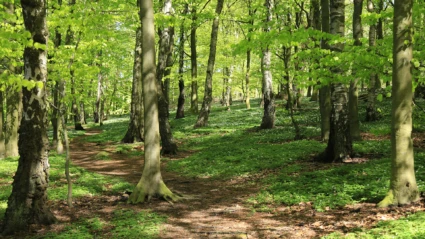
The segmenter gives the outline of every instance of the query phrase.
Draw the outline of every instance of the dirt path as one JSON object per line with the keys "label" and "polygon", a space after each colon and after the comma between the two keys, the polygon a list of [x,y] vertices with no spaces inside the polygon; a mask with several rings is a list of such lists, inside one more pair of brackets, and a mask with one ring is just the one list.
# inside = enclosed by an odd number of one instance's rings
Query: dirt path
{"label": "dirt path", "polygon": [[[266,212],[255,212],[245,200],[252,196],[261,189],[259,182],[263,175],[233,179],[226,181],[220,180],[185,178],[174,173],[162,170],[164,180],[170,189],[181,194],[193,196],[195,198],[171,204],[160,200],[154,200],[137,206],[117,203],[123,200],[122,195],[108,195],[76,199],[76,210],[70,213],[65,205],[54,205],[56,216],[63,221],[72,221],[81,216],[93,214],[100,214],[109,219],[112,212],[116,209],[123,207],[149,209],[168,217],[167,222],[161,227],[160,238],[316,238],[337,231],[344,233],[354,228],[369,228],[381,220],[393,219],[424,208],[424,200],[412,206],[400,208],[377,209],[374,204],[363,203],[325,212],[316,212],[309,203],[292,206],[281,206],[271,205]],[[102,174],[120,177],[134,184],[140,179],[143,161],[138,157],[115,153],[113,145],[102,145],[84,142],[78,137],[71,142],[72,160],[74,164]],[[108,152],[111,160],[95,160],[95,155],[102,150]],[[178,160],[187,156],[188,152],[182,152],[170,160]],[[87,130],[86,135],[100,133],[92,130]],[[60,230],[60,223],[55,229]]]}

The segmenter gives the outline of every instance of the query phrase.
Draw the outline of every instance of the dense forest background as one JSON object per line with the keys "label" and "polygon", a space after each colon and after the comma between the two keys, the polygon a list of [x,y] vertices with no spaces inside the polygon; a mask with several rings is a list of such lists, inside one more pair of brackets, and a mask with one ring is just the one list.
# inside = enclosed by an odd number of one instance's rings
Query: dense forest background
{"label": "dense forest background", "polygon": [[[232,104],[244,105],[246,112],[259,108],[262,112],[251,132],[264,132],[281,127],[277,112],[283,108],[288,115],[294,141],[315,138],[327,146],[323,149],[314,151],[313,161],[324,163],[364,163],[355,142],[368,139],[362,123],[388,122],[391,157],[389,189],[377,204],[381,207],[406,205],[419,202],[421,197],[415,174],[412,130],[420,130],[420,122],[412,122],[412,110],[422,110],[421,101],[425,97],[423,43],[424,3],[414,1],[312,0],[307,2],[270,0],[164,1],[85,1],[3,0],[1,4],[0,95],[0,158],[20,157],[2,227],[3,234],[12,234],[35,224],[53,224],[57,219],[49,208],[47,194],[49,178],[49,151],[65,156],[65,171],[67,186],[67,206],[73,207],[70,145],[67,125],[72,124],[72,131],[84,131],[92,123],[101,129],[107,120],[116,116],[129,115],[128,126],[117,141],[123,144],[143,143],[144,168],[140,179],[128,196],[128,202],[134,205],[158,196],[171,203],[192,198],[181,195],[168,188],[161,175],[160,155],[178,155],[183,144],[175,134],[175,121],[189,117],[194,130],[211,129],[212,111],[219,104],[230,113]],[[300,113],[317,110],[320,136],[312,136]],[[390,101],[391,105],[386,113],[382,106]]]}

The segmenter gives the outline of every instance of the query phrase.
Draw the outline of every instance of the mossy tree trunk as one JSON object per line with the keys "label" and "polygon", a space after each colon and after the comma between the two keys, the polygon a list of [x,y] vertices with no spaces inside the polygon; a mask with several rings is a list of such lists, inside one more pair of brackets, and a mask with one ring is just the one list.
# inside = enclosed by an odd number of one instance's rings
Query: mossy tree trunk
{"label": "mossy tree trunk", "polygon": [[169,190],[163,181],[160,169],[160,136],[159,129],[158,106],[158,86],[156,78],[155,59],[155,40],[153,3],[152,0],[144,0],[139,2],[140,6],[143,36],[142,61],[142,75],[143,87],[144,109],[144,125],[145,129],[144,133],[145,143],[144,166],[141,178],[129,198],[127,202],[134,204],[142,202],[153,197],[161,197],[167,200],[175,201],[178,197]]}
{"label": "mossy tree trunk", "polygon": [[[33,80],[40,85],[31,89],[23,88],[23,115],[20,126],[18,147],[20,156],[17,171],[14,177],[12,192],[8,200],[8,207],[6,211],[3,226],[3,234],[8,235],[16,232],[27,231],[31,224],[41,224],[46,225],[55,222],[55,218],[48,207],[47,200],[47,192],[49,176],[48,147],[49,143],[47,135],[47,107],[45,86],[47,77],[47,52],[41,48],[30,47],[26,47],[24,51],[24,76],[26,80]],[[25,27],[32,35],[32,40],[39,45],[46,46],[48,34],[46,19],[46,1],[42,0],[22,0],[21,2]]]}
{"label": "mossy tree trunk", "polygon": [[[259,128],[265,129],[269,129],[274,128],[275,124],[275,110],[273,89],[271,67],[271,51],[267,45],[262,51],[261,66],[263,77],[262,81],[263,83],[263,93],[264,109],[263,113],[262,122]],[[273,8],[271,0],[265,0],[265,4],[267,14],[265,22],[267,25],[272,19],[272,8]],[[264,29],[265,33],[270,31],[270,26],[266,26]]]}
{"label": "mossy tree trunk", "polygon": [[198,116],[197,122],[194,127],[197,128],[206,126],[208,123],[208,119],[211,107],[212,99],[212,84],[216,54],[217,41],[218,35],[219,21],[219,17],[223,8],[224,0],[218,0],[215,12],[216,15],[213,21],[212,25],[210,45],[210,50],[209,55],[206,75],[204,97],[202,107]]}
{"label": "mossy tree trunk", "polygon": [[391,115],[392,119],[391,128],[391,171],[390,188],[388,194],[377,206],[384,207],[391,205],[400,205],[407,204],[419,200],[419,193],[415,176],[413,146],[411,135],[412,129],[412,99],[413,95],[412,88],[412,75],[413,67],[411,62],[412,58],[413,33],[411,29],[413,28],[412,17],[412,12],[413,0],[395,0],[394,7],[393,30],[393,62],[392,85],[392,108]]}
{"label": "mossy tree trunk", "polygon": [[126,133],[124,137],[120,142],[127,143],[131,143],[143,141],[144,128],[143,103],[142,80],[142,43],[142,29],[140,26],[136,31],[136,42],[134,54],[133,77],[130,116],[130,120],[128,128]]}

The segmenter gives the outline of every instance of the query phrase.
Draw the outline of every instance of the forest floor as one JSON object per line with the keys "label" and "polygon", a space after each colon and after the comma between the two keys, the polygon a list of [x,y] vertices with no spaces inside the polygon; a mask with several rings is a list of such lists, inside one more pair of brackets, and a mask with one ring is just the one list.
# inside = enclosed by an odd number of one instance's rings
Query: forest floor
{"label": "forest floor", "polygon": [[[404,207],[377,208],[374,203],[361,203],[319,212],[314,209],[310,203],[303,203],[295,206],[271,205],[260,210],[253,208],[251,204],[247,203],[247,199],[255,195],[261,188],[260,180],[267,175],[275,172],[262,172],[254,176],[233,178],[229,180],[225,180],[206,178],[190,178],[181,176],[173,172],[169,172],[163,166],[162,173],[165,182],[171,190],[189,198],[172,204],[159,199],[154,199],[147,203],[136,205],[125,204],[128,195],[122,194],[86,197],[74,199],[74,207],[71,211],[66,205],[65,201],[55,201],[51,206],[52,210],[60,222],[44,230],[49,232],[62,230],[65,224],[74,222],[79,218],[94,214],[99,215],[106,220],[110,219],[114,210],[125,208],[137,211],[149,209],[156,213],[167,217],[166,222],[161,225],[159,237],[164,238],[318,238],[333,232],[339,232],[343,234],[358,228],[371,228],[379,221],[396,219],[425,209],[425,202],[423,198],[418,202],[412,205]],[[73,164],[101,174],[119,177],[131,183],[136,184],[140,178],[142,169],[143,161],[139,156],[132,156],[116,153],[112,145],[86,142],[81,138],[100,133],[100,131],[88,129],[84,135],[73,139],[71,143],[71,156]],[[95,155],[102,151],[109,152],[110,160],[95,160]],[[174,156],[169,156],[171,160],[181,160],[192,153],[183,151]],[[108,232],[104,231],[99,233],[99,238],[107,238]],[[315,163],[311,162],[311,167],[319,167]],[[43,233],[42,229],[36,233]]]}

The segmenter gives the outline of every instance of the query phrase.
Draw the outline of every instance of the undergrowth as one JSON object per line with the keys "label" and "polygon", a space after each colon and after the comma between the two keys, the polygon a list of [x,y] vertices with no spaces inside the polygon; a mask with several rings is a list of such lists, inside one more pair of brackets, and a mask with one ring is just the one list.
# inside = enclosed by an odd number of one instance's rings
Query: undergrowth
{"label": "undergrowth", "polygon": [[[300,126],[303,140],[293,141],[295,135],[288,112],[280,106],[276,110],[276,128],[267,130],[259,130],[263,110],[257,107],[247,110],[242,103],[234,104],[228,112],[225,107],[215,106],[211,110],[208,127],[194,129],[197,115],[186,114],[184,119],[174,119],[171,115],[170,122],[174,137],[178,143],[180,151],[186,151],[192,153],[182,160],[165,160],[167,169],[191,177],[231,178],[267,172],[274,172],[254,183],[261,183],[263,190],[246,202],[254,209],[263,209],[276,204],[291,205],[309,201],[318,212],[328,208],[336,208],[359,202],[377,202],[384,197],[389,187],[390,169],[390,115],[390,100],[384,99],[379,105],[382,116],[377,122],[361,122],[361,131],[374,138],[353,143],[357,158],[363,159],[361,163],[343,164],[322,164],[314,161],[314,157],[325,149],[326,143],[320,142],[320,117],[316,102],[304,102],[303,109],[295,111],[295,118]],[[112,220],[104,220],[96,214],[89,218],[84,218],[64,230],[60,237],[51,236],[57,238],[70,238],[65,235],[78,235],[78,238],[92,238],[108,229],[108,235],[112,238],[156,237],[158,230],[158,225],[164,221],[163,217],[150,212],[137,212],[120,210],[114,212]],[[381,222],[374,229],[368,230],[359,229],[344,236],[351,238],[391,238],[395,236],[406,238],[420,238],[425,236],[419,228],[424,226],[425,213],[418,213],[399,220]],[[89,172],[81,168],[72,166],[71,175],[73,180],[75,197],[121,192],[131,190],[134,186],[119,179]],[[119,143],[128,128],[128,117],[107,120],[104,125],[95,127],[104,131],[100,134],[88,136],[84,139],[90,142],[116,143],[115,153],[130,155],[143,155],[141,143],[129,145]],[[66,196],[66,182],[63,172],[63,156],[52,153],[50,157],[51,167],[49,198],[53,200],[64,200]],[[8,158],[0,161],[0,220],[2,220],[6,206],[7,198],[11,191],[12,178],[17,165],[17,159]],[[419,149],[414,151],[417,182],[420,190],[425,190],[425,175],[423,171],[425,167],[425,149]],[[413,115],[415,122],[425,119],[425,113],[416,111]],[[422,124],[414,123],[414,132],[425,132],[425,128]],[[365,105],[360,105],[360,120],[365,118]],[[334,233],[325,238],[340,238],[344,235]],[[252,101],[253,106],[260,102]]]}

